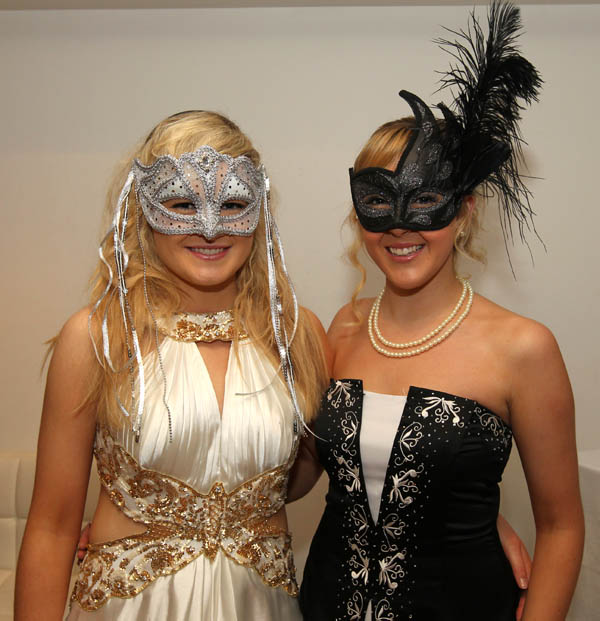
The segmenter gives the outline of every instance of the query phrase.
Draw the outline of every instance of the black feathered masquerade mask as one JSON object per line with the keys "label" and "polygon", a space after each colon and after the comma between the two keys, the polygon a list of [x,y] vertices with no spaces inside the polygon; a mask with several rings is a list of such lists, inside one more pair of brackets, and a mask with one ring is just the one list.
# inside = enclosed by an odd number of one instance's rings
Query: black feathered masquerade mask
{"label": "black feathered masquerade mask", "polygon": [[484,182],[488,194],[497,194],[501,209],[503,230],[512,233],[511,217],[517,221],[521,237],[533,214],[529,202],[530,193],[519,176],[517,165],[522,155],[518,124],[522,107],[517,100],[522,99],[528,104],[537,99],[542,80],[534,67],[518,53],[515,43],[521,29],[520,10],[509,4],[493,3],[489,9],[487,40],[473,13],[467,31],[450,31],[458,37],[459,41],[437,40],[438,44],[447,48],[456,61],[441,79],[442,87],[456,87],[458,92],[451,110],[442,103],[437,106],[443,114],[443,121],[436,120],[430,108],[417,95],[401,90],[400,95],[411,107],[416,123],[394,171],[377,167],[349,171],[353,202],[360,224],[369,231],[380,232],[395,228],[415,230],[436,230],[447,226],[457,214],[463,198]]}

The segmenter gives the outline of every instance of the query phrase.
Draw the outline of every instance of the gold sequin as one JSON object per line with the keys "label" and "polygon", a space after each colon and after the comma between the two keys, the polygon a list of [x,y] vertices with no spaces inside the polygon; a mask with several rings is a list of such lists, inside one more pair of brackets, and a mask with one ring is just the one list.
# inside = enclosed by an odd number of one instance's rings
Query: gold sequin
{"label": "gold sequin", "polygon": [[220,551],[235,562],[256,572],[267,586],[283,588],[288,594],[295,596],[298,590],[289,533],[269,521],[284,505],[290,462],[263,473],[227,493],[222,482],[215,482],[207,494],[201,494],[182,481],[155,471],[143,469],[131,455],[115,442],[106,429],[98,428],[95,453],[101,481],[112,500],[130,519],[147,526],[145,532],[102,544],[90,544],[71,597],[71,602],[76,602],[85,610],[97,610],[112,597],[129,598],[139,593],[158,577],[174,573],[203,554],[212,561]]}
{"label": "gold sequin", "polygon": [[[231,341],[235,338],[234,321],[231,311],[226,310],[213,313],[176,313],[168,318],[161,318],[159,322],[160,332],[178,341],[191,342],[213,342],[218,340],[225,341]],[[238,339],[244,339],[248,336],[242,329],[238,335]]]}

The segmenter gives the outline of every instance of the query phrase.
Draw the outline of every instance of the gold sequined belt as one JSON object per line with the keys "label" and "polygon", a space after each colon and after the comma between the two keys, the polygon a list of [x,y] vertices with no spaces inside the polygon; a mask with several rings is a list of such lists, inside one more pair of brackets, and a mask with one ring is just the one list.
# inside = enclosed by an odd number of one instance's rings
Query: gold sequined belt
{"label": "gold sequined belt", "polygon": [[90,545],[71,598],[85,610],[97,610],[111,597],[134,597],[158,577],[174,573],[202,555],[213,561],[219,550],[234,562],[257,572],[267,586],[282,588],[292,596],[298,593],[289,534],[281,527],[277,514],[284,505],[289,463],[264,472],[228,493],[221,482],[216,482],[207,494],[201,494],[183,482],[158,472],[141,468],[135,459],[113,440],[109,433],[100,429],[97,434],[95,452],[101,481],[111,499],[129,518],[146,525],[145,532],[106,543]]}

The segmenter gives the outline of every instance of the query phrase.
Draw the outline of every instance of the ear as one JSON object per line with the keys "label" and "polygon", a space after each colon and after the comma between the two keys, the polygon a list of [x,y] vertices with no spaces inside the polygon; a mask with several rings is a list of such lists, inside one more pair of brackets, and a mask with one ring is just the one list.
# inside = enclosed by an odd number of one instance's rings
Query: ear
{"label": "ear", "polygon": [[460,209],[456,218],[455,219],[457,229],[456,232],[456,236],[454,241],[455,249],[458,249],[457,244],[458,240],[464,237],[465,233],[465,230],[469,230],[470,221],[475,212],[476,200],[474,194],[466,194],[461,199]]}
{"label": "ear", "polygon": [[466,216],[470,218],[472,214],[475,207],[475,196],[472,194],[468,194],[462,197],[461,206],[465,208]]}

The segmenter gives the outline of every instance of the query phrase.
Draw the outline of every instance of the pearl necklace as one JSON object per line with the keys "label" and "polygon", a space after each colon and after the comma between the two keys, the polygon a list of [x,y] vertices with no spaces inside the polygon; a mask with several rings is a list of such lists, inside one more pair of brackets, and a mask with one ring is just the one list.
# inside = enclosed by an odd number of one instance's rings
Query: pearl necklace
{"label": "pearl necklace", "polygon": [[[462,280],[463,289],[459,300],[450,314],[436,328],[420,339],[404,343],[394,343],[384,338],[378,326],[380,303],[386,288],[382,290],[372,305],[368,320],[368,332],[371,343],[376,351],[389,357],[408,357],[420,354],[439,344],[454,332],[462,322],[470,310],[473,299],[473,291],[471,285],[466,280]],[[453,324],[447,328],[445,332],[439,334],[456,316],[468,293],[468,299],[464,309]],[[407,351],[390,351],[379,344],[377,339],[386,346],[396,349],[403,349],[414,348]]]}

